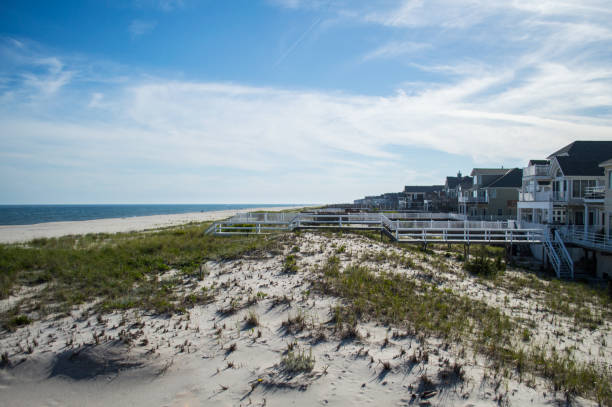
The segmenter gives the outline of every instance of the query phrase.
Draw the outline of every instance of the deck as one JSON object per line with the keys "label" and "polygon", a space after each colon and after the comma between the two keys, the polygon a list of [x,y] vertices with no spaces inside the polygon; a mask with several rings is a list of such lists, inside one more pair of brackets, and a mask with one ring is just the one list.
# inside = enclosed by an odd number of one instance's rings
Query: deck
{"label": "deck", "polygon": [[460,215],[449,213],[312,213],[305,212],[297,213],[285,213],[264,212],[239,214],[228,219],[216,222],[208,229],[207,233],[222,235],[264,234],[297,230],[363,230],[376,231],[386,235],[395,241],[403,243],[454,243],[475,244],[514,243],[542,243],[545,238],[541,229],[530,229],[518,228],[514,221],[472,221],[461,219]]}

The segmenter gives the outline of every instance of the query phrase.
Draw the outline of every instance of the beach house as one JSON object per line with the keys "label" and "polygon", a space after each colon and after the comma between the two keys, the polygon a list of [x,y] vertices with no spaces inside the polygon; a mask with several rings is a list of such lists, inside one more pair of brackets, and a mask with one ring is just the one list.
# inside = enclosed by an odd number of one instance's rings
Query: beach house
{"label": "beach house", "polygon": [[518,219],[526,222],[561,225],[576,225],[585,226],[586,230],[602,230],[604,223],[604,189],[605,179],[604,168],[599,165],[606,160],[612,157],[612,141],[575,141],[548,156],[546,160],[530,160],[523,172],[523,178],[518,205]]}
{"label": "beach house", "polygon": [[447,176],[445,181],[442,208],[442,210],[450,212],[458,212],[458,196],[460,196],[461,188],[470,188],[473,184],[473,178],[469,176],[462,176],[461,172],[459,171],[456,176]]}
{"label": "beach house", "polygon": [[518,200],[519,191],[522,184],[522,169],[516,168],[509,169],[499,168],[474,168],[471,173],[472,179],[472,186],[468,188],[460,187],[460,194],[458,198],[459,213],[473,217],[477,216],[495,218],[511,218],[516,216],[516,204]]}

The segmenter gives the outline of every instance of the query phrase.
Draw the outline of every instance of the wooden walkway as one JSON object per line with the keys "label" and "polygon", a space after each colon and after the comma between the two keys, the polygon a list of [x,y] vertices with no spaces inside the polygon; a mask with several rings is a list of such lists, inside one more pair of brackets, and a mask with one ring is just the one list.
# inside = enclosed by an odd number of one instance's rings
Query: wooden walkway
{"label": "wooden walkway", "polygon": [[461,220],[460,215],[449,213],[356,213],[345,214],[323,213],[263,213],[239,214],[226,220],[215,222],[206,232],[218,235],[230,235],[263,234],[277,232],[299,230],[363,230],[378,231],[388,236],[395,241],[405,243],[462,243],[466,244],[521,243],[542,243],[546,238],[541,229],[522,229],[517,227],[514,221],[475,221]]}

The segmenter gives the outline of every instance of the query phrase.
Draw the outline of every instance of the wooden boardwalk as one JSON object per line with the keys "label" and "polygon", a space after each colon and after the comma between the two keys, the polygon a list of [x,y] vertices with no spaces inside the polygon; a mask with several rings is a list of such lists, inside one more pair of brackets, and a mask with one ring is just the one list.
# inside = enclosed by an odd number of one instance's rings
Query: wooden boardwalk
{"label": "wooden boardwalk", "polygon": [[444,243],[487,244],[542,243],[546,239],[541,229],[519,229],[514,221],[472,221],[461,219],[460,215],[449,213],[304,213],[283,213],[263,212],[240,214],[226,220],[215,222],[206,232],[218,235],[230,235],[263,234],[277,232],[299,230],[363,230],[378,231],[395,241],[403,243]]}

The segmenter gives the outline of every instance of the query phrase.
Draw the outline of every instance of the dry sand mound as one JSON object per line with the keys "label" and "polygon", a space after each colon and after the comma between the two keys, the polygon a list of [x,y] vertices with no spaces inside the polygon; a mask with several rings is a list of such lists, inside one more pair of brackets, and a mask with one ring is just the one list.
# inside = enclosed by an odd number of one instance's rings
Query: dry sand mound
{"label": "dry sand mound", "polygon": [[53,360],[51,364],[49,377],[60,376],[76,380],[91,379],[101,375],[116,375],[125,370],[136,368],[143,368],[146,364],[147,359],[143,356],[135,356],[131,354],[127,346],[120,341],[114,341],[114,342],[97,345],[85,345],[73,350],[67,350],[57,355]]}

